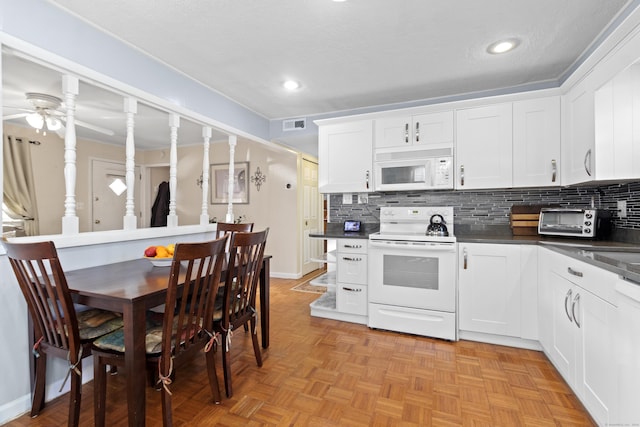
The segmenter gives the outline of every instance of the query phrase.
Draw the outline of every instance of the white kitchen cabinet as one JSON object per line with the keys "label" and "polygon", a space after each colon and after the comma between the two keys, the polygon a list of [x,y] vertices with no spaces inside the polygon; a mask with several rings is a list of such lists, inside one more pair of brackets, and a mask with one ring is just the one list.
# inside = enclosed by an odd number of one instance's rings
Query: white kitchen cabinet
{"label": "white kitchen cabinet", "polygon": [[560,186],[560,141],[561,137],[560,118],[560,100],[557,96],[513,102],[513,187]]}
{"label": "white kitchen cabinet", "polygon": [[453,111],[446,111],[442,112],[432,113],[411,116],[392,117],[376,119],[374,124],[375,148],[381,148],[411,146],[425,146],[441,144],[453,144],[454,134]]}
{"label": "white kitchen cabinet", "polygon": [[632,179],[640,177],[640,65],[634,64],[623,71],[595,92],[595,174],[595,178],[599,180]]}
{"label": "white kitchen cabinet", "polygon": [[616,275],[566,256],[542,249],[540,255],[540,338],[544,351],[599,425],[606,425],[617,419],[618,394],[617,389],[615,342],[614,328],[616,327],[617,311],[614,304],[613,285],[617,279]]}
{"label": "white kitchen cabinet", "polygon": [[336,295],[336,307],[339,312],[366,316],[367,312],[368,297],[367,276],[368,264],[367,245],[368,241],[363,239],[339,239],[337,251],[337,272]]}
{"label": "white kitchen cabinet", "polygon": [[319,171],[318,188],[321,193],[342,193],[346,192],[363,193],[373,191],[372,155],[373,145],[373,120],[365,120],[353,122],[334,124],[319,125],[319,144],[318,149]]}
{"label": "white kitchen cabinet", "polygon": [[311,316],[328,318],[356,323],[367,324],[368,288],[367,284],[368,256],[368,239],[337,239],[337,247],[335,253],[335,263],[334,286],[329,287],[327,292],[310,304]]}
{"label": "white kitchen cabinet", "polygon": [[474,189],[503,188],[512,186],[512,123],[512,103],[504,103],[473,108],[456,110],[456,189]]}
{"label": "white kitchen cabinet", "polygon": [[521,325],[521,285],[520,281],[521,259],[521,250],[519,245],[511,244],[493,244],[461,243],[458,248],[459,254],[458,264],[459,268],[458,280],[459,292],[459,330],[516,337],[520,337]]}
{"label": "white kitchen cabinet", "polygon": [[588,181],[595,179],[594,168],[595,144],[594,115],[594,92],[587,82],[583,81],[562,97],[563,128],[564,132],[562,142],[562,161],[563,159],[561,182],[563,186]]}
{"label": "white kitchen cabinet", "polygon": [[[619,411],[617,417],[619,425],[640,425],[640,405],[638,405],[638,384],[640,384],[640,338],[640,284],[620,279],[616,281],[615,287],[618,293],[618,311],[614,333],[616,337],[616,346],[615,351],[617,364],[618,394]],[[617,421],[613,420],[612,424]]]}

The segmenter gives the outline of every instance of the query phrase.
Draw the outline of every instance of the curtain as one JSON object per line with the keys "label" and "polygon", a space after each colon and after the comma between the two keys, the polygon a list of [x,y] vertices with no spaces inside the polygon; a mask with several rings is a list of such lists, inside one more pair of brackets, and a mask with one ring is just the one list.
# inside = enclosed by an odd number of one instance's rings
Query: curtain
{"label": "curtain", "polygon": [[10,211],[9,215],[17,219],[22,219],[24,222],[25,232],[27,236],[39,235],[38,219],[35,189],[30,150],[28,141],[18,138],[10,136],[5,136],[3,143],[3,177],[4,181],[3,186],[3,200],[5,205]]}

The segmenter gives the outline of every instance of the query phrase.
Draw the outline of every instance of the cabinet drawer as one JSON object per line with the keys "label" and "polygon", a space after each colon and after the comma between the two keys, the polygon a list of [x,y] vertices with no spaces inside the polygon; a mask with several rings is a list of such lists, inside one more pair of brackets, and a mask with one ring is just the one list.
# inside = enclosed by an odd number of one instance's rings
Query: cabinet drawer
{"label": "cabinet drawer", "polygon": [[616,306],[616,293],[613,284],[617,278],[617,275],[603,269],[569,257],[562,256],[561,262],[555,261],[552,268],[558,275],[583,288],[610,303]]}
{"label": "cabinet drawer", "polygon": [[368,259],[367,255],[356,253],[352,254],[347,253],[338,254],[337,267],[337,283],[345,283],[365,285],[367,284],[367,271]]}
{"label": "cabinet drawer", "polygon": [[367,287],[365,286],[353,284],[339,284],[336,289],[336,307],[337,311],[346,313],[363,315],[367,315],[367,306],[368,302],[367,293]]}
{"label": "cabinet drawer", "polygon": [[337,244],[337,252],[342,253],[358,253],[367,254],[367,239],[338,239]]}

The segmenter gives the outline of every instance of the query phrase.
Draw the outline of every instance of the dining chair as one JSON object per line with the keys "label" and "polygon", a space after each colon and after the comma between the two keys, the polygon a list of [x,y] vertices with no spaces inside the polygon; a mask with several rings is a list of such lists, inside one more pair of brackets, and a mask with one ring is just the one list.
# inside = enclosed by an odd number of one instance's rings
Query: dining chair
{"label": "dining chair", "polygon": [[[180,243],[176,244],[169,274],[165,306],[175,308],[161,313],[147,312],[146,351],[148,368],[157,370],[162,398],[163,426],[172,426],[171,392],[169,388],[174,372],[174,362],[191,359],[183,356],[190,356],[204,349],[209,383],[215,404],[220,403],[221,399],[215,365],[215,361],[213,349],[216,335],[212,328],[214,305],[225,256],[225,249],[228,236],[211,241],[198,243]],[[101,427],[105,425],[106,383],[106,365],[124,366],[125,362],[124,334],[122,329],[97,339],[93,344],[94,366],[94,399],[95,425]]]}
{"label": "dining chair", "polygon": [[81,401],[82,369],[82,359],[91,355],[91,341],[100,336],[122,328],[123,323],[121,314],[103,310],[84,308],[78,312],[79,306],[74,306],[67,283],[54,243],[50,241],[31,243],[10,243],[6,240],[2,242],[6,249],[8,258],[27,304],[29,313],[33,323],[33,335],[35,342],[32,353],[36,358],[31,417],[37,417],[45,404],[46,368],[48,355],[68,360],[69,371],[64,381],[71,378],[68,426],[78,426]]}
{"label": "dining chair", "polygon": [[221,346],[226,397],[232,397],[231,365],[229,352],[233,331],[240,327],[249,325],[248,329],[251,334],[255,357],[258,366],[262,367],[262,357],[258,340],[257,331],[256,293],[269,229],[258,232],[236,232],[231,235],[229,245],[229,265],[224,287],[224,293],[219,291],[214,316],[214,330],[222,335]]}

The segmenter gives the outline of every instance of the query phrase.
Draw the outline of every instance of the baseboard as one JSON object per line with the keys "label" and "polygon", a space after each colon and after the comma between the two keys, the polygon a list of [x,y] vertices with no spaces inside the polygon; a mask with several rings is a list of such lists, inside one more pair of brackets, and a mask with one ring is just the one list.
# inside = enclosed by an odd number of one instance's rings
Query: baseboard
{"label": "baseboard", "polygon": [[304,276],[300,273],[282,273],[270,271],[270,277],[276,278],[287,279],[299,279]]}
{"label": "baseboard", "polygon": [[4,425],[12,420],[21,416],[29,411],[31,407],[31,397],[29,393],[25,395],[7,403],[1,406],[0,407],[0,425]]}

